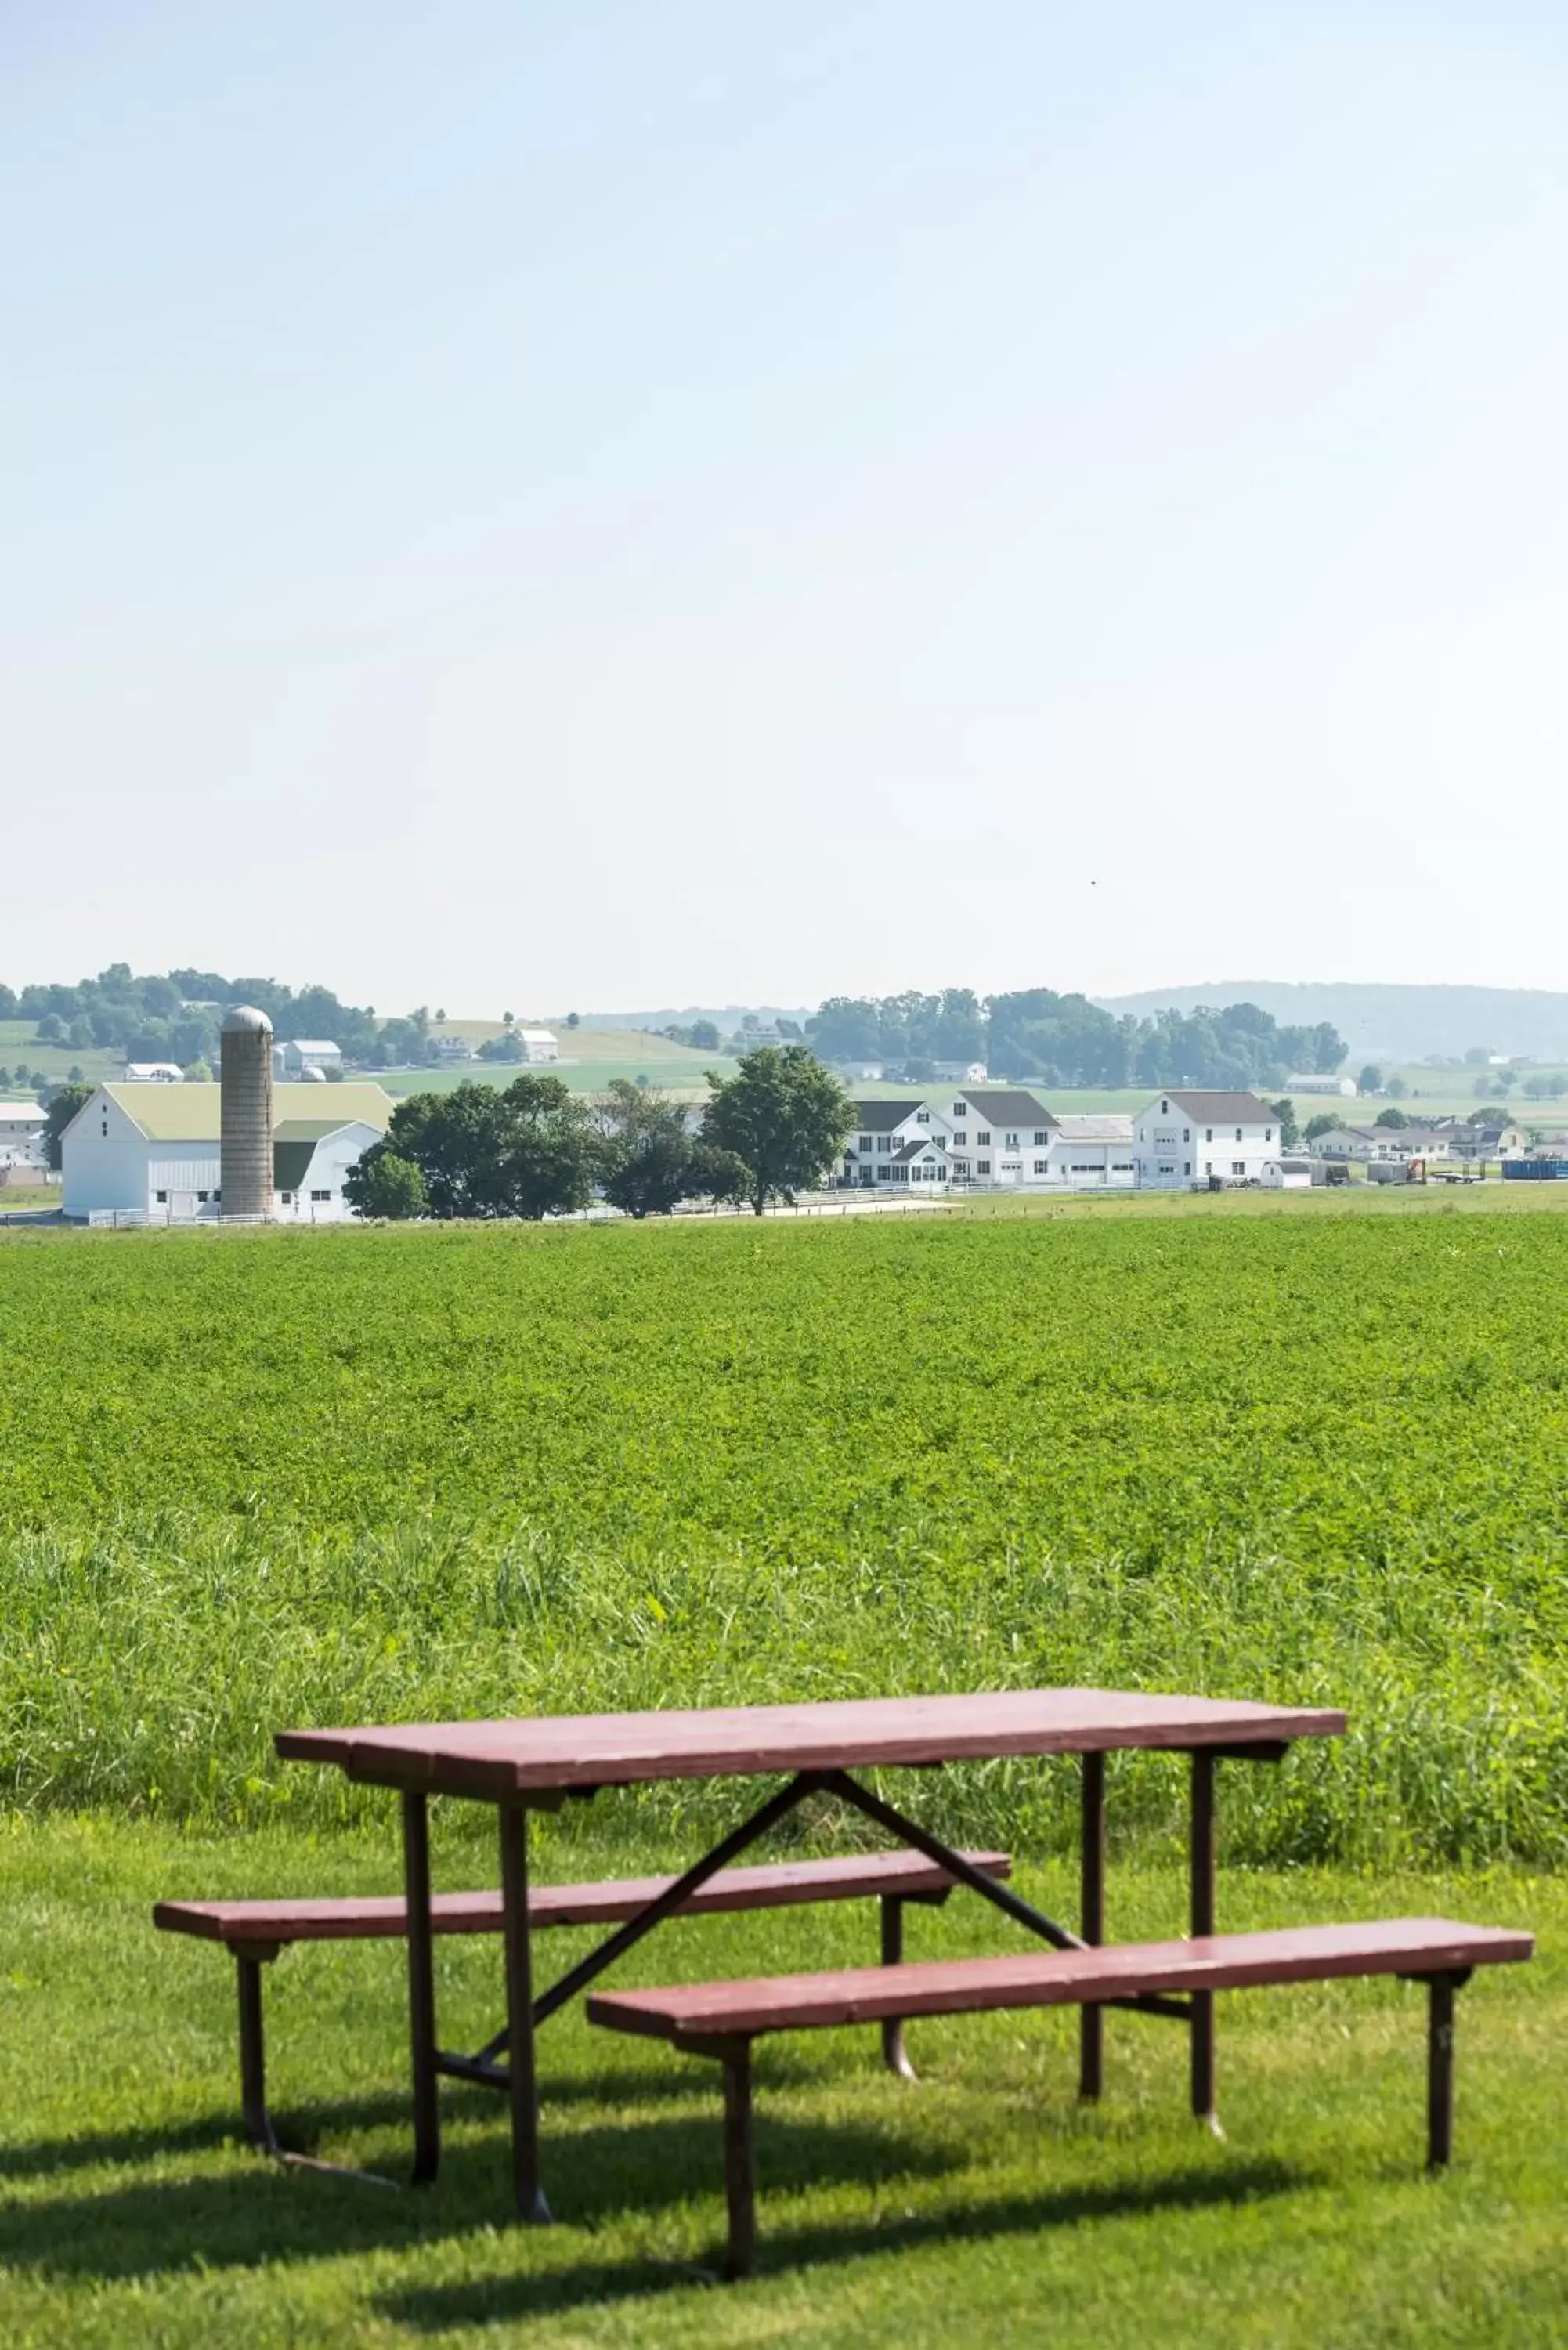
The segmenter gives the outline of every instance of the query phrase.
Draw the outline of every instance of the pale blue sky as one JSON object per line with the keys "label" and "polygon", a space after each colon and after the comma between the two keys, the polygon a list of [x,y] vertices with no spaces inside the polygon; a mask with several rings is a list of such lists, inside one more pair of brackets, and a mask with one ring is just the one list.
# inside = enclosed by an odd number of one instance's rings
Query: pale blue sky
{"label": "pale blue sky", "polygon": [[1568,841],[1568,17],[1524,0],[1057,6],[1045,0],[572,0],[14,1],[0,13],[0,400],[7,556],[0,580],[0,978],[74,977],[119,958],[317,977],[387,1009],[423,998],[460,1011],[770,999],[909,985],[1141,987],[1233,972],[1568,985],[1563,902]]}

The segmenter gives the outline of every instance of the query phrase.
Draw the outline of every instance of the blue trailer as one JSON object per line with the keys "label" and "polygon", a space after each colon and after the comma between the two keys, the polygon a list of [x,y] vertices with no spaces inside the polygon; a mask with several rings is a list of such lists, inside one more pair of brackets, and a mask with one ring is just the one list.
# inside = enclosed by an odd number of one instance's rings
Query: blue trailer
{"label": "blue trailer", "polygon": [[1503,1160],[1502,1170],[1504,1180],[1568,1180],[1568,1159],[1511,1159]]}

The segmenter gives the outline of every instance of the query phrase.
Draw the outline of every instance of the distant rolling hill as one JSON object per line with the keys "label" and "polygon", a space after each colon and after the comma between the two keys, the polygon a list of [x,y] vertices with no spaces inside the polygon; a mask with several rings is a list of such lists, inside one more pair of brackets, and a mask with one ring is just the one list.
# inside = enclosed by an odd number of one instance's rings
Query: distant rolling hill
{"label": "distant rolling hill", "polygon": [[1459,1055],[1474,1047],[1549,1062],[1568,1061],[1568,993],[1473,986],[1224,980],[1092,1000],[1110,1012],[1146,1017],[1168,1007],[1189,1014],[1196,1004],[1223,1005],[1249,1001],[1283,1024],[1332,1022],[1347,1042],[1352,1057],[1410,1062],[1438,1055]]}

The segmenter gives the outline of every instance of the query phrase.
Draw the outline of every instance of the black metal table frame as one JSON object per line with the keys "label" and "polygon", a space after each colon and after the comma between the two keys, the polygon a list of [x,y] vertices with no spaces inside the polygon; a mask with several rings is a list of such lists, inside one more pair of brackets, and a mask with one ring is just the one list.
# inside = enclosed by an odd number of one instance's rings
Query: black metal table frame
{"label": "black metal table frame", "polygon": [[[1104,1940],[1106,1867],[1105,1750],[1082,1752],[1080,1931],[1075,1935],[837,1768],[803,1770],[541,1994],[534,1993],[528,1904],[527,1812],[559,1809],[567,1797],[592,1797],[598,1786],[477,1799],[498,1804],[506,2024],[472,2056],[441,2049],[436,2026],[427,1793],[405,1788],[401,1795],[407,1922],[414,2144],[413,2184],[433,2182],[440,2162],[439,2080],[443,2074],[504,2092],[510,2104],[514,2193],[521,2215],[542,2223],[551,2217],[541,2182],[535,2036],[539,2026],[682,1905],[695,1891],[813,1794],[833,1794],[1057,1950],[1098,1946]],[[1133,1995],[1080,2008],[1080,2096],[1097,2099],[1103,2082],[1103,2018],[1106,2005],[1171,2018],[1189,2026],[1191,2111],[1216,2130],[1213,1993]],[[1187,1752],[1190,1757],[1189,1928],[1194,1938],[1215,1931],[1215,1763],[1221,1759],[1279,1762],[1290,1742],[1263,1741],[1130,1751]],[[883,1909],[882,1961],[896,1964],[901,1955],[900,1901],[887,1900]],[[898,2025],[883,2035],[889,2064],[905,2070]]]}

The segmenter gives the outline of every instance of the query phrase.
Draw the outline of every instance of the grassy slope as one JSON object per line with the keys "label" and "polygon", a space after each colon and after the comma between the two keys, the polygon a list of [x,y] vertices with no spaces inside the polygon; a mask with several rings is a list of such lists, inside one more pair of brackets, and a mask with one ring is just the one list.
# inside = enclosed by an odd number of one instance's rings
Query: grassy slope
{"label": "grassy slope", "polygon": [[[574,2010],[541,2042],[547,2178],[559,2224],[527,2233],[510,2224],[504,2118],[495,2099],[446,2085],[447,2151],[441,2185],[421,2194],[265,2167],[235,2142],[232,1974],[219,1952],[153,1936],[147,1905],[171,1890],[385,1887],[396,1870],[390,1835],[211,1842],[97,1821],[56,1820],[4,1833],[9,1926],[0,1995],[0,2334],[10,2350],[205,2350],[217,2338],[265,2350],[524,2341],[541,2350],[661,2350],[790,2342],[820,2350],[1075,2340],[1125,2350],[1547,2350],[1568,2328],[1563,2047],[1568,2044],[1568,1886],[1504,1875],[1450,1880],[1221,1874],[1222,1921],[1234,1925],[1414,1909],[1533,1925],[1542,1944],[1535,1965],[1481,1977],[1460,1997],[1457,2168],[1438,2182],[1423,2178],[1423,2001],[1394,1983],[1234,1995],[1219,2009],[1223,2143],[1198,2134],[1185,2114],[1184,2048],[1174,2029],[1125,2016],[1108,2021],[1107,2096],[1096,2113],[1077,2109],[1070,2017],[970,2019],[910,2027],[918,2089],[881,2074],[862,2032],[770,2043],[759,2060],[761,2274],[743,2288],[709,2282],[722,2228],[716,2081],[705,2064],[591,2032]],[[269,1980],[275,2101],[293,2143],[398,2176],[407,2159],[404,2024],[396,1950],[371,1946],[289,1952]],[[875,1929],[864,1912],[826,1910],[668,1928],[641,1980],[828,1963],[867,1954]],[[477,2045],[494,2022],[497,1951],[490,1942],[441,1947],[441,2023],[452,2041]],[[1175,1876],[1112,1868],[1112,1929],[1121,1936],[1171,1931],[1182,1907]],[[961,1898],[911,1921],[911,1948],[929,1955],[1006,1946],[1006,1929]],[[576,1857],[627,1871],[671,1856],[625,1846]],[[448,1878],[486,1873],[484,1850],[441,1844]],[[1068,1898],[1059,1871],[1023,1878],[1050,1906]],[[576,1934],[550,1938],[551,1967],[585,1947]]]}

